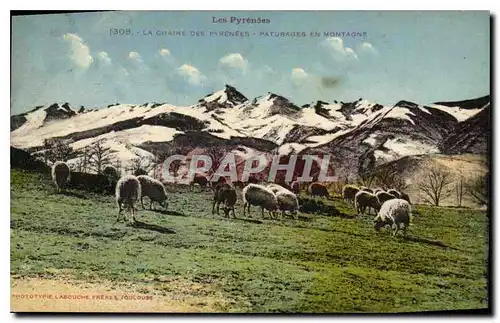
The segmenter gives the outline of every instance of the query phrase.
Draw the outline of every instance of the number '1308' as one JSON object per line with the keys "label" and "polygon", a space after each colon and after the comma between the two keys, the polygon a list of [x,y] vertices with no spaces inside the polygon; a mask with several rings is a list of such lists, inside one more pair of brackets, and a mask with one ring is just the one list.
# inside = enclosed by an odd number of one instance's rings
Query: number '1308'
{"label": "number '1308'", "polygon": [[117,35],[121,36],[126,35],[131,35],[131,29],[125,29],[111,28],[109,31],[110,36],[114,36]]}

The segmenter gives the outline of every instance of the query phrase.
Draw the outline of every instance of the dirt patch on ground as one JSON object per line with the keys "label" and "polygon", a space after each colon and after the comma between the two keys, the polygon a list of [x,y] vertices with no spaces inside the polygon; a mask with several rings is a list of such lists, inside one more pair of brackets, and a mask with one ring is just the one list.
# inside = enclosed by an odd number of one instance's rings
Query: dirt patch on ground
{"label": "dirt patch on ground", "polygon": [[124,283],[114,283],[107,281],[92,282],[92,283],[62,278],[17,278],[11,277],[11,312],[150,312],[178,312],[182,313],[193,312],[221,312],[228,304],[222,297],[220,293],[212,291],[209,286],[169,277],[157,277],[147,284],[136,285]]}

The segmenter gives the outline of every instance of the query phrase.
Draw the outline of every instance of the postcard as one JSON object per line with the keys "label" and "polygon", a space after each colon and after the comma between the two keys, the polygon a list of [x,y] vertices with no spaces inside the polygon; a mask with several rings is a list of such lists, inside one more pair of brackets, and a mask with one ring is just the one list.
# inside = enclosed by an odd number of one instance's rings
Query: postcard
{"label": "postcard", "polygon": [[12,14],[10,148],[11,159],[10,270],[11,312],[212,313],[367,314],[434,313],[491,314],[490,260],[490,161],[491,149],[490,46],[490,12],[482,11],[110,11],[96,12]]}

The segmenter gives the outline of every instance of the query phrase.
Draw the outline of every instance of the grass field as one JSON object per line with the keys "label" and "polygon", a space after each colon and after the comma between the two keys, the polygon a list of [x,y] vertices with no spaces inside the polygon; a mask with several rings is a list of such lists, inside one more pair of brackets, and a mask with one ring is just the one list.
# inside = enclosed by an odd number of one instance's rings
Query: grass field
{"label": "grass field", "polygon": [[[281,222],[261,218],[256,208],[251,211],[256,221],[245,219],[227,219],[211,214],[211,194],[207,192],[174,192],[170,194],[169,212],[163,213],[140,209],[136,227],[116,222],[117,209],[113,196],[101,196],[81,191],[72,191],[67,194],[56,194],[48,175],[11,170],[11,285],[14,292],[29,283],[40,286],[48,282],[78,286],[105,286],[108,291],[124,290],[166,299],[160,311],[277,312],[401,312],[431,310],[474,309],[487,307],[488,219],[485,212],[468,209],[414,206],[414,222],[407,237],[392,238],[387,230],[376,233],[368,216],[354,218],[330,217],[301,214],[299,221],[288,218]],[[340,201],[333,201],[340,211],[353,213],[352,208]],[[239,203],[235,213],[240,216],[242,207]]]}

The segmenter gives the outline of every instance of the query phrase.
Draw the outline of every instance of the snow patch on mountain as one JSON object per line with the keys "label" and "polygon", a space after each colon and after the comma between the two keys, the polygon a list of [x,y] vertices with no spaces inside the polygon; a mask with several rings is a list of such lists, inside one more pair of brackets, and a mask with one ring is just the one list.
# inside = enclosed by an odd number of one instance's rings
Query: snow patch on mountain
{"label": "snow patch on mountain", "polygon": [[415,114],[411,112],[408,108],[397,107],[393,107],[384,117],[385,118],[389,118],[407,120],[413,124],[415,126],[415,122],[411,119],[411,115],[415,116]]}
{"label": "snow patch on mountain", "polygon": [[445,112],[451,115],[456,118],[458,122],[461,122],[466,120],[471,117],[472,117],[482,111],[484,107],[479,108],[475,109],[463,109],[457,106],[458,107],[451,107],[440,105],[435,104],[430,106],[432,108],[440,110]]}
{"label": "snow patch on mountain", "polygon": [[363,143],[365,143],[373,147],[374,147],[377,142],[377,135],[375,134],[370,134],[370,136],[364,140],[363,139]]}
{"label": "snow patch on mountain", "polygon": [[295,143],[287,143],[279,147],[278,152],[281,155],[297,154],[307,147],[307,145]]}

